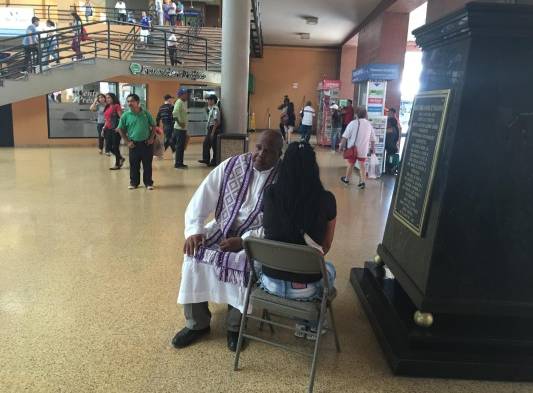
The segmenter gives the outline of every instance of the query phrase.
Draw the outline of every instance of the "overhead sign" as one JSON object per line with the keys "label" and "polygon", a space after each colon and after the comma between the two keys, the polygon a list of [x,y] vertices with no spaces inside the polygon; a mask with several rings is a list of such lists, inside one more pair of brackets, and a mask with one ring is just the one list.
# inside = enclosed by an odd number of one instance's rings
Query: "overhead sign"
{"label": "overhead sign", "polygon": [[131,63],[129,67],[131,74],[136,75],[142,75],[189,81],[201,81],[211,83],[220,84],[220,73],[201,70],[182,69],[173,67],[147,65],[136,63]]}
{"label": "overhead sign", "polygon": [[397,64],[369,64],[352,71],[352,82],[357,83],[366,81],[371,80],[395,80],[400,78],[400,66]]}

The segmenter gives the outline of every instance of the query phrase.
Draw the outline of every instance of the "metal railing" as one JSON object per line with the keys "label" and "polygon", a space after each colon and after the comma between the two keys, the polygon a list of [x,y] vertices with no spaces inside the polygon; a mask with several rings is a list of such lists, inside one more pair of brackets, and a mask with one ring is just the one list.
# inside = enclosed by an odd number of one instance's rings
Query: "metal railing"
{"label": "metal railing", "polygon": [[261,20],[260,4],[260,0],[251,0],[252,7],[251,8],[251,17],[250,36],[250,40],[251,52],[254,56],[259,58],[263,56],[263,40]]}
{"label": "metal railing", "polygon": [[[138,57],[143,54],[148,54],[150,62],[168,65],[184,64],[189,68],[210,70],[214,69],[219,70],[221,57],[220,48],[210,45],[207,39],[201,37],[175,32],[178,43],[182,43],[175,52],[169,51],[168,46],[169,38],[171,33],[166,29],[160,28],[151,28],[152,39],[148,41],[141,33],[141,26],[137,24],[119,22],[114,20],[108,20],[103,22],[95,22],[84,24],[83,28],[70,26],[33,34],[27,34],[0,40],[0,80],[26,78],[29,74],[42,72],[49,69],[75,63],[81,60],[100,58],[122,60],[134,60],[134,55]],[[25,37],[34,39],[36,43],[22,43]]]}

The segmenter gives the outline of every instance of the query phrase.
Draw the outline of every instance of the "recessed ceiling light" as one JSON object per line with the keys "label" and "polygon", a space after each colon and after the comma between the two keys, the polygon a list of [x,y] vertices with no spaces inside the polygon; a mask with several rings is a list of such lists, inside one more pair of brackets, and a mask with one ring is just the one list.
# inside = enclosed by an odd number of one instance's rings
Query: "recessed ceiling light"
{"label": "recessed ceiling light", "polygon": [[300,37],[300,39],[306,40],[310,39],[310,34],[308,33],[299,33]]}
{"label": "recessed ceiling light", "polygon": [[314,25],[318,24],[318,17],[312,16],[304,16],[303,18],[306,22],[306,23],[310,25]]}

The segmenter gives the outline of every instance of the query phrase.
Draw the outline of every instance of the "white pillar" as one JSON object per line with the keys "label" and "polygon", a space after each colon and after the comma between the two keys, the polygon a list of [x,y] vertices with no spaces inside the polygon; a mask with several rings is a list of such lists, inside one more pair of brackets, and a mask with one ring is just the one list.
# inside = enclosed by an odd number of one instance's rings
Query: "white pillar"
{"label": "white pillar", "polygon": [[224,131],[228,133],[240,133],[244,134],[247,132],[248,118],[247,110],[248,94],[249,59],[250,43],[250,22],[251,0],[224,0],[222,4],[222,71],[221,100],[223,113]]}

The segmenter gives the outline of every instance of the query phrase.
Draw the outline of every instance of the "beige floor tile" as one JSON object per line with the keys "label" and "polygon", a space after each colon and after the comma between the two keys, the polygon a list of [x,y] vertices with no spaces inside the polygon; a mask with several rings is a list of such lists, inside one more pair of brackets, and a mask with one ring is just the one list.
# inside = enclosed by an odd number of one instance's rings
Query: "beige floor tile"
{"label": "beige floor tile", "polygon": [[[211,337],[191,347],[176,352],[168,342],[184,321],[181,308],[175,305],[180,276],[184,208],[197,186],[209,170],[195,163],[200,155],[199,145],[192,145],[186,155],[191,169],[177,172],[169,159],[154,162],[155,191],[128,190],[128,170],[110,172],[111,160],[92,149],[82,148],[0,149],[0,392],[303,392],[307,383],[307,359],[253,343],[242,355],[242,370],[236,373],[232,371],[233,355],[226,348],[224,327],[225,309],[224,305],[214,305]],[[343,171],[343,159],[324,150],[318,153],[324,185],[336,194],[339,216],[333,248],[328,257],[338,268],[337,286],[339,294],[335,307],[343,352],[336,355],[331,339],[327,339],[320,359],[316,385],[316,392],[458,392],[533,392],[533,384],[400,378],[391,374],[367,320],[348,281],[350,269],[372,258],[383,233],[392,191],[393,181],[370,181],[365,191],[342,186],[338,180]]]}

